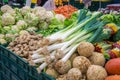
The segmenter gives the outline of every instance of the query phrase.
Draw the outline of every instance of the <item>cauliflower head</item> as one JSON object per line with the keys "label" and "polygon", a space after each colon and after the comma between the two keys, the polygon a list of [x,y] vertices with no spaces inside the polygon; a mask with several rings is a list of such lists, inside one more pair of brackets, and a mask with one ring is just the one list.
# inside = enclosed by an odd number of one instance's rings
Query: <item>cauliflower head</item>
{"label": "cauliflower head", "polygon": [[27,28],[27,23],[23,20],[19,20],[16,24],[19,30],[22,30]]}
{"label": "cauliflower head", "polygon": [[5,5],[1,7],[1,11],[4,13],[5,13],[10,10],[12,10],[12,9],[9,5]]}
{"label": "cauliflower head", "polygon": [[47,11],[45,17],[46,15],[46,21],[49,22],[54,18],[54,16],[53,12],[49,11]]}
{"label": "cauliflower head", "polygon": [[55,17],[56,18],[61,21],[62,21],[63,23],[66,18],[61,14],[56,14]]}
{"label": "cauliflower head", "polygon": [[31,13],[27,13],[25,17],[24,18],[24,19],[27,23],[29,26],[35,26],[36,27],[39,22],[39,19],[35,14]]}
{"label": "cauliflower head", "polygon": [[32,9],[32,13],[36,14],[38,11],[46,11],[46,9],[42,7],[36,7]]}
{"label": "cauliflower head", "polygon": [[2,25],[11,25],[15,24],[15,18],[9,13],[4,13],[2,16]]}
{"label": "cauliflower head", "polygon": [[46,18],[45,13],[46,15],[46,11],[45,8],[41,7],[37,7],[33,9],[32,13],[34,13],[39,19],[40,20],[45,20]]}
{"label": "cauliflower head", "polygon": [[24,14],[31,12],[31,8],[28,6],[26,6],[22,8],[21,7],[20,11],[22,15],[26,15]]}
{"label": "cauliflower head", "polygon": [[19,29],[17,25],[13,25],[12,27],[11,25],[11,30],[19,31]]}

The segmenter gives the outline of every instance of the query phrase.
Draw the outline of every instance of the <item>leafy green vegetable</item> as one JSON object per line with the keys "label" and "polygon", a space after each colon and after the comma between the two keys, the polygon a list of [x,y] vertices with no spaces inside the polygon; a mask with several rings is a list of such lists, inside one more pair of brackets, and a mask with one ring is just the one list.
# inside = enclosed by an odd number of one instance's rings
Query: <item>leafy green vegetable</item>
{"label": "leafy green vegetable", "polygon": [[103,15],[101,18],[101,20],[105,21],[106,22],[114,23],[120,26],[120,14],[117,15],[113,14],[105,14],[107,15]]}
{"label": "leafy green vegetable", "polygon": [[78,14],[77,13],[73,13],[70,19],[65,19],[64,24],[64,26],[68,26],[72,24],[73,22],[77,20]]}
{"label": "leafy green vegetable", "polygon": [[120,28],[117,33],[114,35],[113,35],[112,39],[113,37],[113,41],[115,41],[115,42],[120,40]]}
{"label": "leafy green vegetable", "polygon": [[1,16],[3,14],[1,10],[0,13]]}
{"label": "leafy green vegetable", "polygon": [[50,23],[50,24],[55,25],[62,24],[62,22],[56,18],[53,18]]}
{"label": "leafy green vegetable", "polygon": [[41,30],[37,33],[42,34],[45,36],[49,35],[58,31],[59,30],[64,28],[64,26],[63,22],[57,19],[58,18],[53,18],[50,23],[48,26],[48,24],[44,22],[41,24],[40,23],[40,28]]}
{"label": "leafy green vegetable", "polygon": [[54,28],[49,29],[51,28],[49,28],[47,29],[38,31],[38,32],[36,33],[41,34],[45,36],[47,36],[58,31],[60,29]]}

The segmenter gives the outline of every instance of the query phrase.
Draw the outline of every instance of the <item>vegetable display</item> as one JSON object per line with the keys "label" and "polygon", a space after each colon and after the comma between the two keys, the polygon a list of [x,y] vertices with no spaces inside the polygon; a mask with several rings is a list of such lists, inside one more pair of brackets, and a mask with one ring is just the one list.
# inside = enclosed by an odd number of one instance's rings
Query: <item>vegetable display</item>
{"label": "vegetable display", "polygon": [[64,5],[66,6],[61,6],[54,10],[55,12],[55,13],[59,14],[63,14],[66,18],[69,18],[72,14],[73,12],[77,11],[77,8],[76,8],[71,5]]}
{"label": "vegetable display", "polygon": [[59,7],[52,11],[48,11],[44,8],[39,6],[32,8],[25,6],[22,8],[14,8],[14,9],[7,5],[5,5],[1,7],[0,18],[0,45],[4,45],[7,44],[6,48],[10,50],[22,58],[26,61],[29,62],[30,66],[34,66],[38,72],[39,73],[44,72],[57,80],[115,80],[119,80],[120,70],[120,18],[120,14],[112,14],[114,13],[104,14],[99,11],[92,12],[87,9],[84,8],[79,10],[74,7],[70,5],[67,5]]}
{"label": "vegetable display", "polygon": [[[49,35],[59,30],[64,28],[65,27],[64,24],[65,17],[64,16],[59,14],[55,14],[55,13],[51,11],[47,11],[45,8],[41,7],[37,7],[33,8],[33,9],[27,6],[24,7],[20,9],[16,8],[12,9],[9,5],[5,5],[1,7],[0,24],[0,34],[2,34],[5,36],[2,38],[0,38],[0,44],[4,44],[9,43],[15,39],[16,37],[15,33],[19,35],[20,31],[25,30],[30,32],[35,31],[33,32],[37,31],[38,34],[43,34],[45,36]],[[12,36],[14,37],[6,37],[6,34],[8,34]]]}

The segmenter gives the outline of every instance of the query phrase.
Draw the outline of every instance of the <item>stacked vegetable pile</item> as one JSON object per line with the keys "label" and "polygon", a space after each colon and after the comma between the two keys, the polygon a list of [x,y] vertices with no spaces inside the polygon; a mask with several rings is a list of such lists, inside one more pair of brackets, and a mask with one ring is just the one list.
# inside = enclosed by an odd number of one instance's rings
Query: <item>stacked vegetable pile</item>
{"label": "stacked vegetable pile", "polygon": [[[14,40],[16,36],[20,36],[18,35],[22,33],[20,32],[24,30],[27,31],[41,31],[37,33],[43,33],[41,34],[47,35],[57,31],[60,29],[64,28],[64,23],[65,17],[63,15],[59,14],[55,14],[51,11],[47,11],[42,7],[37,7],[33,9],[29,8],[31,7],[26,6],[20,9],[17,8],[13,9],[9,6],[7,5],[5,5],[1,7],[0,22],[0,44],[3,44],[8,43]],[[47,31],[49,32],[46,32]]]}
{"label": "stacked vegetable pile", "polygon": [[72,14],[76,11],[77,11],[77,8],[76,8],[71,5],[64,5],[66,6],[61,6],[54,10],[55,13],[59,14],[63,14],[66,18],[70,18]]}
{"label": "stacked vegetable pile", "polygon": [[[30,63],[30,65],[35,66],[40,74],[41,71],[43,71],[50,75],[58,80],[115,80],[119,80],[120,70],[120,64],[119,66],[120,58],[119,60],[120,54],[120,39],[119,34],[120,30],[119,25],[119,15],[108,14],[104,15],[100,12],[91,12],[87,9],[82,9],[79,11],[75,12],[73,12],[77,10],[71,11],[70,15],[71,17],[65,19],[64,15],[58,14],[54,14],[54,13],[50,11],[46,11],[45,9],[41,7],[37,7],[32,9],[28,7],[24,7],[20,9],[13,9],[9,6],[5,5],[6,6],[1,7],[1,11],[2,11],[0,19],[1,20],[0,27],[0,39],[2,44],[7,43],[5,42],[10,42],[7,48],[9,49]],[[116,41],[114,42],[109,42],[111,41]]]}

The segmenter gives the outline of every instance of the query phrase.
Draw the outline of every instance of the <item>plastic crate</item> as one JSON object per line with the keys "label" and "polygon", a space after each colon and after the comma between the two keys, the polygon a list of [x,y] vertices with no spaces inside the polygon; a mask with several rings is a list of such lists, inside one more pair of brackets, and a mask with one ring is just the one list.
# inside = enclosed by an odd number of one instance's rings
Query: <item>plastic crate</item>
{"label": "plastic crate", "polygon": [[13,61],[4,55],[0,55],[2,56],[1,60],[6,68],[7,68],[12,72],[15,74],[17,74],[17,75],[20,79],[25,80],[28,73],[27,70],[26,70],[22,68]]}
{"label": "plastic crate", "polygon": [[[29,65],[29,63],[24,60],[20,57],[7,49],[1,45],[0,46],[0,62],[1,62],[0,64],[6,68],[1,68],[1,65],[0,68],[3,70],[1,70],[3,74],[2,76],[3,78],[3,75],[7,74],[7,76],[5,76],[5,78],[10,78],[10,80],[20,80],[18,79],[23,80],[55,80],[55,79],[48,75],[44,73],[38,74],[38,73],[35,67]],[[9,74],[6,73],[9,72]],[[6,80],[8,79],[3,79]]]}
{"label": "plastic crate", "polygon": [[17,64],[19,65],[24,69],[28,71],[29,71],[29,65],[27,64],[30,64],[23,59],[17,55],[7,49],[1,45],[0,46],[0,54],[2,54],[6,56],[8,58],[12,60]]}
{"label": "plastic crate", "polygon": [[21,80],[18,76],[11,71],[6,67],[3,65],[2,66],[2,79],[5,80]]}

